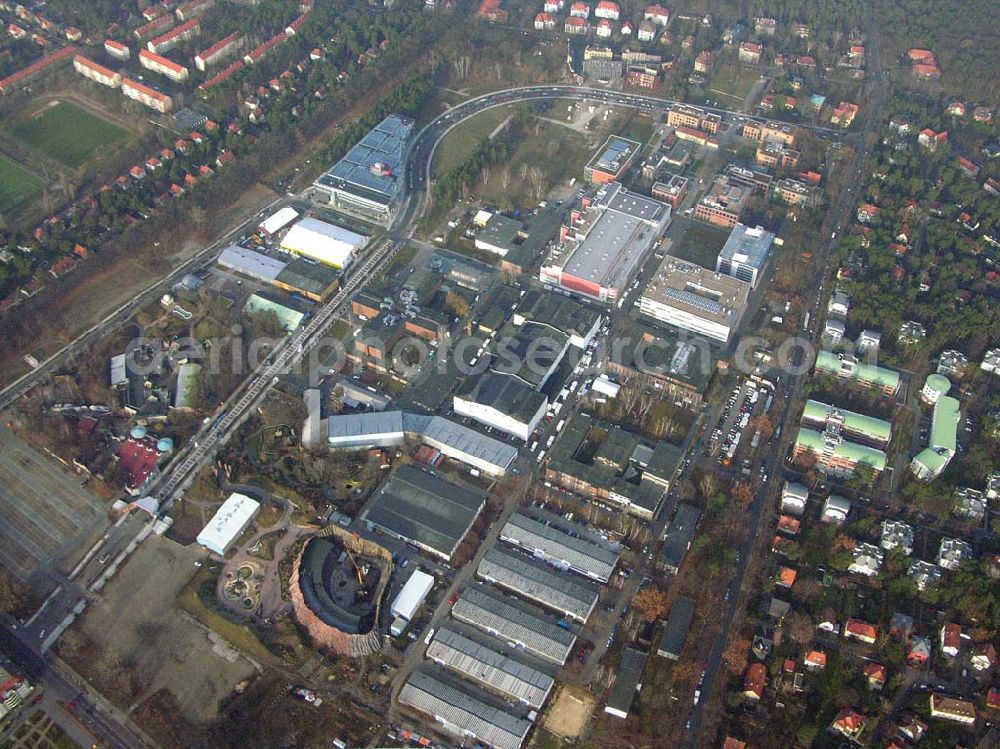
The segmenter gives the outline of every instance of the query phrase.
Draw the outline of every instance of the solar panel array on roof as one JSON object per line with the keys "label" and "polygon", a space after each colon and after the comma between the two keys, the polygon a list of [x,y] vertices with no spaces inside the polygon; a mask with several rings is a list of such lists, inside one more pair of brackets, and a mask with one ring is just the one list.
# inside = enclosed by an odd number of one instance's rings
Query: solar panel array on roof
{"label": "solar panel array on roof", "polygon": [[367,199],[390,203],[398,190],[398,177],[403,167],[402,162],[406,143],[415,124],[411,119],[394,114],[387,117],[367,134],[339,161],[316,181],[320,187],[355,190]]}
{"label": "solar panel array on roof", "polygon": [[594,541],[572,535],[558,527],[538,520],[518,512],[513,515],[501,531],[501,538],[568,566],[575,571],[605,582],[610,578],[618,559],[618,553]]}
{"label": "solar panel array on roof", "polygon": [[561,665],[566,662],[577,635],[560,627],[537,607],[522,603],[495,593],[479,585],[471,585],[466,588],[452,609],[452,615],[457,619],[477,627],[503,640],[510,642],[543,659]]}
{"label": "solar panel array on roof", "polygon": [[586,621],[597,602],[599,594],[595,588],[571,579],[567,573],[560,573],[546,565],[534,562],[523,556],[496,546],[490,549],[479,564],[478,573],[480,577],[521,595],[538,603],[582,622]]}
{"label": "solar panel array on roof", "polygon": [[473,636],[460,632],[452,625],[443,627],[438,631],[426,652],[426,657],[480,683],[514,700],[522,702],[535,709],[541,709],[554,683],[553,677],[473,638]]}
{"label": "solar panel array on roof", "polygon": [[460,689],[437,675],[423,669],[413,673],[400,691],[399,702],[444,721],[447,727],[470,734],[480,741],[496,749],[519,749],[532,725],[531,722],[487,701],[485,695],[472,696],[465,687]]}

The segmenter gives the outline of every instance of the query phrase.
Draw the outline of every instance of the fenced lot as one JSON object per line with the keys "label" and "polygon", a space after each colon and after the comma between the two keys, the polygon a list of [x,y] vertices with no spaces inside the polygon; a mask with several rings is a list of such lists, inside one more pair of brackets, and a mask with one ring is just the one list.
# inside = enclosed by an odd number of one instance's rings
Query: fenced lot
{"label": "fenced lot", "polygon": [[51,459],[41,454],[5,428],[0,428],[0,563],[17,576],[26,579],[37,570],[63,558],[99,529],[105,520],[102,502],[79,485],[79,479],[66,471]]}
{"label": "fenced lot", "polygon": [[129,139],[129,131],[98,116],[71,102],[59,100],[52,100],[32,109],[10,127],[11,132],[23,141],[47,155],[71,167],[76,168],[100,156],[102,152]]}

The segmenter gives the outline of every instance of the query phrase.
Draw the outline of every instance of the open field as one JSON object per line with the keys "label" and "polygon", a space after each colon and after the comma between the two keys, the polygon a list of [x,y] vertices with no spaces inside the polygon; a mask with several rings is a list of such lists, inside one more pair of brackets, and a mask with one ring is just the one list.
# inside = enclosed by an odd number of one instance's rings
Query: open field
{"label": "open field", "polygon": [[742,101],[750,91],[759,78],[759,74],[753,70],[739,67],[729,68],[719,66],[708,85],[710,91],[729,96],[736,100]]}
{"label": "open field", "polygon": [[[88,607],[86,613],[64,636],[59,645],[60,655],[104,692],[121,703],[139,703],[163,689],[171,694],[184,718],[193,723],[202,723],[215,718],[221,700],[229,695],[237,684],[255,674],[254,665],[217,634],[208,632],[175,606],[176,597],[197,571],[195,564],[207,556],[203,548],[194,545],[185,547],[160,537],[152,536],[144,542],[103,591],[99,602]],[[129,678],[128,689],[106,683],[110,680],[120,681]],[[121,675],[122,664],[128,664],[127,672]]]}
{"label": "open field", "polygon": [[497,126],[513,113],[511,107],[498,107],[480,113],[453,129],[441,142],[437,148],[432,166],[432,174],[435,178],[461,164],[469,157],[476,146],[482,139],[489,136]]}
{"label": "open field", "polygon": [[38,452],[3,426],[0,430],[0,564],[24,580],[42,567],[50,566],[68,555],[100,527],[103,517],[102,506],[99,500],[79,485],[79,480],[60,468],[54,461]]}
{"label": "open field", "polygon": [[45,181],[32,172],[0,155],[0,212],[6,212],[41,192],[45,185]]}
{"label": "open field", "polygon": [[699,221],[690,220],[686,229],[683,234],[673,245],[669,251],[669,255],[694,263],[710,270],[714,270],[718,254],[724,245],[729,235],[730,230],[706,224]]}
{"label": "open field", "polygon": [[[588,137],[568,127],[546,120],[536,120],[538,128],[535,136],[535,122],[529,125],[532,135],[519,141],[508,165],[492,168],[489,183],[479,182],[474,191],[487,203],[504,208],[531,208],[537,205],[548,190],[562,181],[581,174],[593,153]],[[534,182],[529,172],[522,178],[522,169],[539,168],[542,173],[542,190],[540,195],[534,188]],[[501,171],[509,168],[511,177],[508,186],[504,188]]]}
{"label": "open field", "polygon": [[128,140],[130,136],[128,131],[70,102],[55,100],[46,103],[40,108],[29,112],[10,126],[11,132],[25,142],[49,156],[71,167],[76,168],[98,156],[101,151]]}

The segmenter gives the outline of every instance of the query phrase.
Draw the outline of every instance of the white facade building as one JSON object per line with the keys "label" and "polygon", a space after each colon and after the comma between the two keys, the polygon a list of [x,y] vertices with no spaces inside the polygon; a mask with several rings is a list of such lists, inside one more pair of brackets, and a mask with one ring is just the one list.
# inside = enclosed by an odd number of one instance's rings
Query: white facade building
{"label": "white facade building", "polygon": [[233,492],[226,500],[197,537],[196,541],[210,551],[222,556],[226,554],[231,546],[251,524],[259,512],[260,504],[255,500],[245,495]]}

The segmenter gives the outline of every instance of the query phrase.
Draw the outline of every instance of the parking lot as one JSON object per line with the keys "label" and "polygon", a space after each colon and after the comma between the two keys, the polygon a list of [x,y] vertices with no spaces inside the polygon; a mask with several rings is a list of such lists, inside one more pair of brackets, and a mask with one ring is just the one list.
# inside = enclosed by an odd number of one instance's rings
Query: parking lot
{"label": "parking lot", "polygon": [[755,416],[766,412],[772,398],[769,390],[749,380],[741,380],[730,394],[721,412],[718,424],[710,435],[705,457],[715,457],[719,465],[724,469],[735,469],[739,467],[745,476],[749,470],[749,455],[759,444],[760,436],[751,426],[751,422]]}
{"label": "parking lot", "polygon": [[62,469],[52,460],[40,454],[7,429],[0,427],[0,562],[19,577],[26,579],[39,570],[65,558],[106,523],[103,506],[99,499],[81,486],[81,479]]}

